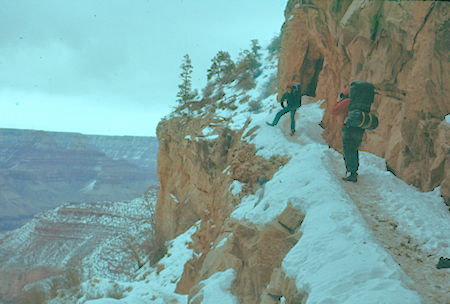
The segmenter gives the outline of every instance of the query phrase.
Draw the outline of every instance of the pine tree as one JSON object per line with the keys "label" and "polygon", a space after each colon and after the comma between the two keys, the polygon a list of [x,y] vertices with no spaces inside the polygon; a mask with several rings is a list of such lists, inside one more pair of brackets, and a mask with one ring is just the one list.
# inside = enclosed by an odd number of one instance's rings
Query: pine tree
{"label": "pine tree", "polygon": [[208,70],[207,79],[211,81],[211,78],[216,77],[219,82],[227,83],[232,81],[234,69],[235,69],[235,65],[231,58],[230,53],[223,51],[219,51],[216,55],[212,60],[212,65]]}
{"label": "pine tree", "polygon": [[272,38],[271,42],[267,48],[270,54],[270,56],[277,55],[278,55],[281,49],[281,32],[280,34]]}
{"label": "pine tree", "polygon": [[193,67],[191,63],[191,59],[187,53],[184,57],[184,60],[180,67],[181,69],[180,78],[182,79],[182,83],[178,85],[179,91],[176,96],[177,96],[177,101],[181,104],[192,100],[196,97],[197,93],[194,91],[192,91],[192,75]]}
{"label": "pine tree", "polygon": [[261,48],[257,39],[253,39],[252,41],[251,39],[251,49],[254,56],[255,57],[258,59],[260,58],[261,54],[260,55],[259,51]]}
{"label": "pine tree", "polygon": [[238,83],[238,87],[245,89],[249,89],[254,88],[256,84],[254,79],[259,76],[261,72],[260,68],[261,64],[259,60],[261,56],[259,52],[261,48],[258,43],[259,42],[255,39],[251,41],[251,49],[241,51],[239,55],[239,59],[236,70],[237,77]]}

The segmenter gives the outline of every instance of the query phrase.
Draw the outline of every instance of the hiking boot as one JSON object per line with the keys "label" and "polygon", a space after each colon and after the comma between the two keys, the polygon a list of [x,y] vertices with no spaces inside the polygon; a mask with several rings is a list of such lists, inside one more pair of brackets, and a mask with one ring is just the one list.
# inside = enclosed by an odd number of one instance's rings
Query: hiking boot
{"label": "hiking boot", "polygon": [[290,136],[291,135],[292,137],[295,133],[295,130],[291,130]]}
{"label": "hiking boot", "polygon": [[436,267],[438,269],[446,268],[450,268],[450,259],[448,258],[440,257],[439,261]]}
{"label": "hiking boot", "polygon": [[357,173],[351,173],[349,176],[345,177],[342,178],[342,180],[356,183],[357,181]]}
{"label": "hiking boot", "polygon": [[265,123],[269,126],[273,126],[271,127],[275,126],[275,124],[267,122]]}

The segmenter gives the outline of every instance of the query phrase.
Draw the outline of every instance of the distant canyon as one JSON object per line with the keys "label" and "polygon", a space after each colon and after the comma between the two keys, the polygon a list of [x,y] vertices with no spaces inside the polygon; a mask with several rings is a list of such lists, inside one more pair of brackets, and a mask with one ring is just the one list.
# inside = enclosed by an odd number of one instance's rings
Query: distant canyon
{"label": "distant canyon", "polygon": [[110,136],[83,135],[76,133],[50,132],[29,130],[7,129],[0,129],[0,231],[15,229],[22,225],[35,215],[43,211],[55,208],[66,202],[117,201],[130,200],[142,195],[150,185],[159,185],[156,173],[158,144],[157,137]]}

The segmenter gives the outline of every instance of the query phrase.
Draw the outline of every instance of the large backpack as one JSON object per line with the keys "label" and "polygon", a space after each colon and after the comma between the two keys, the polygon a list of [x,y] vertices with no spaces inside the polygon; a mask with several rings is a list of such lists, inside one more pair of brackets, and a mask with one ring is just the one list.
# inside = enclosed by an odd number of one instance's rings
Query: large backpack
{"label": "large backpack", "polygon": [[354,111],[350,111],[345,121],[345,125],[350,127],[354,127],[371,130],[377,128],[378,124],[378,118],[375,114],[358,110],[352,110]]}
{"label": "large backpack", "polygon": [[370,109],[373,102],[374,101],[375,89],[374,85],[368,82],[356,80],[351,83],[349,88],[350,90],[350,95],[349,114],[345,121],[345,125],[351,127],[355,127],[372,130],[378,126],[378,118],[374,113],[370,113]]}
{"label": "large backpack", "polygon": [[299,105],[297,106],[301,106],[301,95],[302,97],[301,88],[301,84],[299,83],[292,83],[292,92],[294,99],[295,103]]}
{"label": "large backpack", "polygon": [[358,110],[366,112],[370,112],[370,109],[374,99],[375,90],[374,85],[368,82],[356,80],[351,83],[349,88],[350,92],[350,98],[349,111]]}

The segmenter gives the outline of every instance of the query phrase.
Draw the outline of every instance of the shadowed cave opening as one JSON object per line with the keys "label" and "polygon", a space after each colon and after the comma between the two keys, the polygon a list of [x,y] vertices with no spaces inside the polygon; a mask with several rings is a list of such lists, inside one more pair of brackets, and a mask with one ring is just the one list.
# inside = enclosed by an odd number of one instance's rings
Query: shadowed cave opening
{"label": "shadowed cave opening", "polygon": [[302,95],[314,97],[316,96],[316,91],[319,75],[323,67],[324,58],[323,54],[318,51],[316,47],[309,45],[306,51],[302,65],[299,71],[300,79],[301,84],[302,82],[303,90]]}

